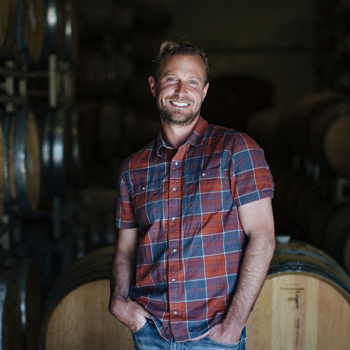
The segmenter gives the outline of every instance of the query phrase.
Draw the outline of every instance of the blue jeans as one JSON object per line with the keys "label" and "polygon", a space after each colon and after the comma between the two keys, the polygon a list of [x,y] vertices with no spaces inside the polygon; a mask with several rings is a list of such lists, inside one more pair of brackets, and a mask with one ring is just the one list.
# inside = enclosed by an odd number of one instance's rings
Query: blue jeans
{"label": "blue jeans", "polygon": [[132,333],[134,340],[135,350],[197,350],[208,349],[225,350],[229,349],[236,350],[245,350],[246,336],[244,327],[239,343],[234,344],[229,344],[219,343],[211,339],[207,336],[197,341],[192,341],[180,342],[176,343],[173,339],[167,341],[161,337],[155,325],[152,320],[147,320],[146,324],[139,330]]}

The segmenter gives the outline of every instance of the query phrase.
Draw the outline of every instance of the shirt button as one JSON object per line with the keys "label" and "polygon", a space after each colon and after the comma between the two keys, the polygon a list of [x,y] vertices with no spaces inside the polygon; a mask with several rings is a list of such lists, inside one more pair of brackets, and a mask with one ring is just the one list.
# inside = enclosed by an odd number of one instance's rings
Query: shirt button
{"label": "shirt button", "polygon": [[176,168],[178,166],[178,162],[176,160],[175,164]]}
{"label": "shirt button", "polygon": [[177,252],[177,249],[175,248],[173,248],[172,252],[175,253]]}
{"label": "shirt button", "polygon": [[142,190],[146,190],[146,187],[144,186],[143,185]]}
{"label": "shirt button", "polygon": [[172,280],[173,283],[176,283],[176,279],[174,277]]}
{"label": "shirt button", "polygon": [[174,314],[177,315],[178,313],[178,311],[176,310],[174,310]]}
{"label": "shirt button", "polygon": [[202,174],[202,177],[205,177],[206,173],[204,171]]}
{"label": "shirt button", "polygon": [[176,186],[175,188],[174,186],[173,191],[176,192],[177,190]]}
{"label": "shirt button", "polygon": [[177,219],[174,217],[173,216],[172,221],[175,221]]}

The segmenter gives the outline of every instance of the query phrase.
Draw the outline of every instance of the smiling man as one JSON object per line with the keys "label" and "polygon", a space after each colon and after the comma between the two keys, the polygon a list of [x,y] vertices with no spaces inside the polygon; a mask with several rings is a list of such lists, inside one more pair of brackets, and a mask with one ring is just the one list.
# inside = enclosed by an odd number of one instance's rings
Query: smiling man
{"label": "smiling man", "polygon": [[209,65],[206,53],[188,41],[163,42],[154,61],[152,74],[149,78],[149,84],[161,118],[161,129],[155,139],[141,150],[125,160],[121,166],[117,194],[116,224],[119,229],[118,242],[112,265],[111,276],[111,294],[109,311],[132,331],[135,349],[149,350],[164,349],[245,349],[245,324],[263,285],[275,245],[271,198],[273,194],[273,181],[262,150],[249,136],[231,129],[209,124],[200,116],[201,106],[209,87],[208,77]]}

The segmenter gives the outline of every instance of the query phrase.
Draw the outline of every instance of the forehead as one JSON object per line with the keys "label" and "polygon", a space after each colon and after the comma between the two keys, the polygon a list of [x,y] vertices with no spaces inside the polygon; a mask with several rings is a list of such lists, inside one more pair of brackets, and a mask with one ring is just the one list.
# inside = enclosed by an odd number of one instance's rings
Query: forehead
{"label": "forehead", "polygon": [[184,73],[193,74],[197,75],[202,78],[205,78],[205,67],[204,63],[202,59],[198,54],[193,55],[174,54],[176,55],[171,55],[167,56],[161,61],[158,74],[159,77],[169,74],[177,74]]}

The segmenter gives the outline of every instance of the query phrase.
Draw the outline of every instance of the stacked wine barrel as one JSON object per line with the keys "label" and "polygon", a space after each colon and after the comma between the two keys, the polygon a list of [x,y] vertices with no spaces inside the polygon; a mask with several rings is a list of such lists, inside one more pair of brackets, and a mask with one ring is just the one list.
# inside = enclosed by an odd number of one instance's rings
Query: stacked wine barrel
{"label": "stacked wine barrel", "polygon": [[19,350],[24,349],[33,350],[37,349],[39,337],[42,301],[41,296],[41,286],[38,271],[35,264],[32,260],[25,258],[21,258],[12,253],[1,251],[0,254],[1,259],[0,268],[0,289],[1,293],[0,302],[1,317],[0,324],[0,348],[6,350]]}
{"label": "stacked wine barrel", "polygon": [[51,53],[57,54],[59,58],[65,59],[73,64],[77,63],[79,28],[77,21],[80,10],[78,3],[71,0],[3,0],[0,4],[1,27],[0,42],[0,60],[12,59],[19,65],[31,66],[41,62]]}
{"label": "stacked wine barrel", "polygon": [[[350,278],[342,268],[328,255],[316,248],[302,242],[294,241],[277,245],[270,267],[267,280],[250,316],[247,325],[248,342],[247,349],[314,349],[320,346],[329,348],[335,345],[337,349],[346,350],[349,342],[348,325],[350,321]],[[130,332],[107,312],[109,295],[109,275],[114,248],[103,248],[78,260],[57,279],[46,301],[40,339],[40,350],[51,349],[58,350],[70,347],[77,349],[90,349],[114,347],[132,350],[133,344]]]}
{"label": "stacked wine barrel", "polygon": [[335,195],[334,182],[341,177],[350,180],[350,98],[343,94],[326,91],[326,92],[307,96],[298,103],[287,110],[273,111],[266,111],[251,118],[248,131],[262,146],[265,150],[275,179],[276,187],[274,205],[277,218],[281,218],[284,224],[282,229],[277,224],[277,230],[285,230],[286,226],[294,238],[300,239],[315,245],[326,251],[350,272],[349,258],[350,254],[350,204],[345,200],[339,203],[334,199]]}
{"label": "stacked wine barrel", "polygon": [[0,149],[3,153],[2,157],[4,160],[1,166],[1,173],[4,179],[3,198],[4,208],[6,212],[10,213],[14,212],[23,214],[30,211],[34,211],[38,208],[40,192],[40,160],[39,137],[35,117],[33,112],[27,105],[20,108],[12,114],[1,112],[2,142]]}

